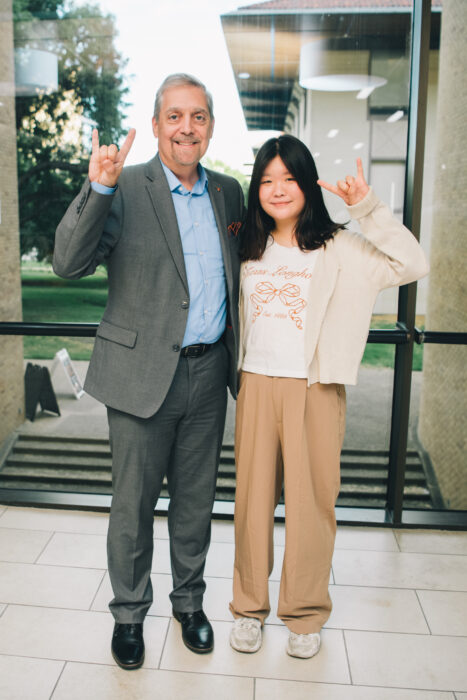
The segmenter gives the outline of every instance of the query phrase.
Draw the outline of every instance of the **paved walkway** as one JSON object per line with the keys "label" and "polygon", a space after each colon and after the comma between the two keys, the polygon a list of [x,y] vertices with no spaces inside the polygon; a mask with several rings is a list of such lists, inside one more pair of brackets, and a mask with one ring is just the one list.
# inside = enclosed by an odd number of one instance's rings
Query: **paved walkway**
{"label": "paved walkway", "polygon": [[[360,368],[358,386],[347,388],[347,427],[344,448],[387,450],[389,446],[393,373],[391,369]],[[70,384],[62,367],[58,365],[52,376],[52,381],[62,415],[58,418],[51,414],[38,412],[34,422],[27,421],[20,427],[20,432],[73,436],[108,437],[107,419],[104,406],[86,394],[79,401],[73,395]],[[421,380],[421,373],[414,373],[411,408],[409,446],[413,447],[416,443],[415,439]],[[233,443],[235,419],[235,402],[229,397],[228,411],[224,439],[225,443]],[[89,362],[74,361],[74,367],[83,383]],[[51,368],[53,361],[41,360],[31,361],[35,363]]]}

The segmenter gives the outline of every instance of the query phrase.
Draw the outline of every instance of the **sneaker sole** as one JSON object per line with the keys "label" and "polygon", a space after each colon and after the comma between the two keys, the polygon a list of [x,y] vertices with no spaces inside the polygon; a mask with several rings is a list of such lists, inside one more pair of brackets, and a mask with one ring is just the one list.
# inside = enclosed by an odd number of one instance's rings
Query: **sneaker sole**
{"label": "sneaker sole", "polygon": [[255,653],[260,649],[262,644],[262,640],[260,640],[258,644],[256,646],[247,649],[236,646],[235,645],[232,641],[233,640],[229,640],[230,642],[230,646],[236,651],[242,653]]}
{"label": "sneaker sole", "polygon": [[318,654],[320,650],[320,646],[316,651],[314,651],[310,654],[304,655],[306,654],[303,654],[293,653],[290,649],[288,645],[287,644],[286,650],[287,654],[292,657],[296,658],[307,659],[312,658]]}

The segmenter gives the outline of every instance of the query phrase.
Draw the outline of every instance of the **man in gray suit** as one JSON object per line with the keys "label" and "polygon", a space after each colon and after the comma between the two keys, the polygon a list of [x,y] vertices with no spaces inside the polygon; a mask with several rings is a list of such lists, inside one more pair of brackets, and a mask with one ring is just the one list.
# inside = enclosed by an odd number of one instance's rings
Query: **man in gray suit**
{"label": "man in gray suit", "polygon": [[167,77],[156,95],[153,128],[160,152],[146,164],[122,168],[135,136],[131,129],[120,151],[113,145],[100,147],[96,130],[93,134],[93,147],[88,179],[57,228],[53,268],[59,276],[74,279],[93,274],[98,264],[107,264],[109,289],[106,310],[99,326],[85,385],[87,392],[107,405],[112,455],[113,495],[108,534],[108,562],[114,597],[109,606],[116,620],[111,648],[115,660],[122,668],[137,669],[144,661],[143,620],[153,600],[150,577],[153,549],[153,513],[166,474],[170,497],[168,518],[173,585],[171,596],[174,617],[181,623],[183,642],[194,652],[205,653],[213,649],[213,630],[202,609],[205,586],[203,574],[210,537],[210,522],[226,409],[226,386],[236,395],[238,328],[238,287],[239,265],[237,234],[244,217],[243,193],[236,179],[204,169],[199,163],[208,146],[214,126],[211,95],[196,78],[182,73]]}

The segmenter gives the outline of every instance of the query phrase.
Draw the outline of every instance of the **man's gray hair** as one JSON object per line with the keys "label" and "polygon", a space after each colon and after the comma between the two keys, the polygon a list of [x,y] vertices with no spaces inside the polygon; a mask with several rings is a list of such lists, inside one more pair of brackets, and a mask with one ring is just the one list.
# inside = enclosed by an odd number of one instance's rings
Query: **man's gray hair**
{"label": "man's gray hair", "polygon": [[211,94],[203,83],[195,77],[189,74],[183,73],[170,74],[163,82],[156,93],[154,109],[154,116],[157,123],[160,113],[163,94],[168,88],[183,86],[194,86],[202,89],[205,94],[209,113],[211,120],[214,120],[213,109],[213,100]]}

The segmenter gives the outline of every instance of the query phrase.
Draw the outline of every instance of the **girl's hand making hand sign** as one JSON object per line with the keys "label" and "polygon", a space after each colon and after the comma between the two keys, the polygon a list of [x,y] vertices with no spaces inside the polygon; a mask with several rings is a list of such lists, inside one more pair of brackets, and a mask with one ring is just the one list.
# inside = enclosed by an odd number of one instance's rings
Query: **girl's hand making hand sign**
{"label": "girl's hand making hand sign", "polygon": [[337,195],[343,199],[346,205],[355,205],[363,199],[369,191],[369,187],[364,177],[362,162],[360,158],[357,158],[357,176],[346,175],[345,180],[339,180],[336,187],[319,179],[316,181],[321,187]]}

